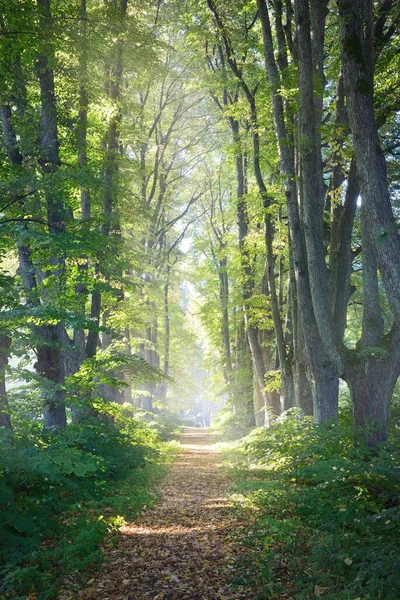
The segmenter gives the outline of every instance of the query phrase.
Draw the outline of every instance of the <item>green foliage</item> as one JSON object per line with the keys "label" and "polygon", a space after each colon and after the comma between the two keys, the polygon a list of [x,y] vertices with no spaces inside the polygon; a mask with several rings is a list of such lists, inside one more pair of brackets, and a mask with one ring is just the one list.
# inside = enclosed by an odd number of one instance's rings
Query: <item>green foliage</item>
{"label": "green foliage", "polygon": [[137,411],[135,415],[146,422],[149,429],[155,432],[161,440],[166,441],[177,439],[181,433],[183,425],[183,420],[176,412],[164,408],[164,409],[152,413],[144,411]]}
{"label": "green foliage", "polygon": [[336,600],[362,598],[394,600],[400,596],[399,556],[400,512],[400,458],[398,438],[373,451],[361,445],[354,446],[354,431],[350,426],[333,424],[319,426],[295,413],[288,416],[269,430],[255,430],[242,442],[242,464],[237,473],[237,497],[246,508],[247,520],[251,514],[251,525],[240,540],[248,552],[239,579],[263,588],[262,598],[276,598],[283,590],[297,599],[304,599],[319,596]]}
{"label": "green foliage", "polygon": [[246,405],[243,401],[233,407],[231,402],[228,402],[218,413],[214,420],[213,425],[222,433],[222,439],[231,440],[238,439],[248,434],[251,429],[254,425],[254,417],[252,411],[252,406]]}
{"label": "green foliage", "polygon": [[73,571],[81,572],[97,563],[101,559],[100,543],[108,532],[116,531],[122,520],[133,516],[154,500],[149,491],[149,482],[157,470],[154,463],[159,454],[158,436],[138,419],[125,418],[119,408],[109,405],[109,411],[114,413],[113,418],[106,415],[70,425],[55,437],[49,434],[21,435],[3,441],[0,450],[0,536],[1,540],[0,563],[2,585],[0,589],[7,597],[26,597],[35,590],[40,600],[55,597],[61,575]]}

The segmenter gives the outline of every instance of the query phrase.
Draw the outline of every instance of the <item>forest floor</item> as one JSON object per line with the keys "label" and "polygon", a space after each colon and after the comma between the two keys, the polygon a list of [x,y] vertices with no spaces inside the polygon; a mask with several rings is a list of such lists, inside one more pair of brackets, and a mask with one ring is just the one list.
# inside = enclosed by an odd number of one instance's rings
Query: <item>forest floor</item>
{"label": "forest floor", "polygon": [[228,502],[228,480],[221,467],[221,455],[213,444],[212,431],[205,429],[187,428],[182,435],[181,452],[171,467],[160,492],[161,499],[158,504],[132,523],[122,527],[120,536],[116,545],[106,553],[105,562],[100,571],[90,581],[90,586],[79,594],[79,598],[90,600],[228,600],[254,598],[254,591],[231,586],[232,573],[240,550],[234,541],[237,522],[237,515]]}

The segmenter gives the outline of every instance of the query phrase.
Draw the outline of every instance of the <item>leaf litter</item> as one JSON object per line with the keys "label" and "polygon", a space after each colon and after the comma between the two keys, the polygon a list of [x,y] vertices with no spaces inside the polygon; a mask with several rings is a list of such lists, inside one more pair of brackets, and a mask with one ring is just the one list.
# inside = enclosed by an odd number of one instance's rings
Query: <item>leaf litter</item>
{"label": "leaf litter", "polygon": [[235,532],[238,526],[237,516],[228,502],[228,479],[220,467],[221,458],[218,451],[212,444],[212,438],[209,429],[186,429],[181,440],[182,453],[171,467],[161,490],[161,501],[135,521],[122,527],[116,546],[108,551],[101,571],[94,574],[87,588],[79,592],[77,597],[81,600],[249,600],[254,599],[254,591],[241,586],[232,587],[231,580],[240,549],[234,542]]}

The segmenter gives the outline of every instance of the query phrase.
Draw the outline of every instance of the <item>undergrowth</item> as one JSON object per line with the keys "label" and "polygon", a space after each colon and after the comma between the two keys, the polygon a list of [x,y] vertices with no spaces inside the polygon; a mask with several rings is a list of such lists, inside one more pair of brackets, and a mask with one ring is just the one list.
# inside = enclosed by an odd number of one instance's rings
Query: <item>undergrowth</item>
{"label": "undergrowth", "polygon": [[297,414],[290,414],[269,430],[257,429],[245,438],[236,454],[234,471],[235,485],[234,501],[242,514],[243,529],[238,532],[238,543],[244,547],[243,558],[237,572],[236,583],[254,586],[254,599],[291,598],[298,600],[321,597],[333,600],[398,600],[400,596],[400,459],[398,429],[394,427],[391,441],[372,451],[361,443],[354,445],[354,430],[347,424],[317,425]]}
{"label": "undergrowth", "polygon": [[157,433],[140,420],[126,417],[115,407],[114,414],[70,425],[56,435],[42,433],[35,427],[2,440],[0,447],[0,598],[49,600],[57,597],[57,591],[67,575],[72,573],[75,580],[85,576],[101,559],[101,544],[106,539],[110,544],[121,525],[155,502],[154,482],[163,476],[166,446],[161,444]]}

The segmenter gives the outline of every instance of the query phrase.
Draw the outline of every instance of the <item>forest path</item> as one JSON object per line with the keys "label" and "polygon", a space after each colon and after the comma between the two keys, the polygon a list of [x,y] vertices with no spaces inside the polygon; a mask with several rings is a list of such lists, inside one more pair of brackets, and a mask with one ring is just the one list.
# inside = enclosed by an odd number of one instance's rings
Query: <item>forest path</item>
{"label": "forest path", "polygon": [[207,429],[187,428],[182,435],[181,444],[182,452],[172,465],[162,487],[160,502],[138,519],[122,528],[122,534],[116,547],[109,552],[102,570],[80,597],[97,600],[226,600],[254,598],[254,593],[247,595],[243,588],[229,589],[228,571],[238,550],[228,536],[235,531],[235,516],[227,501],[228,483],[226,476],[220,468],[221,458],[219,452],[212,444],[212,432]]}

